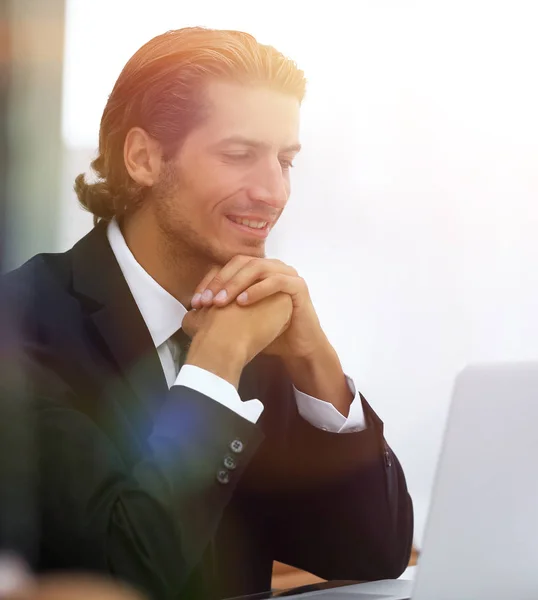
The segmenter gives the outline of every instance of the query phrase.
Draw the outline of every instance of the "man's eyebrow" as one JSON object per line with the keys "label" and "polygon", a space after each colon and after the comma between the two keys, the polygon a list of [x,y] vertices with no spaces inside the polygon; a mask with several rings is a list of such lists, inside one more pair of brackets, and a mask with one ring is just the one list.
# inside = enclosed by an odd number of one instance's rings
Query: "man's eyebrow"
{"label": "man's eyebrow", "polygon": [[299,153],[302,147],[300,143],[297,143],[284,148],[283,149],[284,152],[292,152]]}
{"label": "man's eyebrow", "polygon": [[[229,145],[233,144],[237,144],[254,148],[260,148],[264,149],[269,146],[267,143],[257,140],[249,138],[242,136],[232,136],[219,141],[216,145],[217,147]],[[293,152],[298,153],[301,149],[301,143],[297,143],[286,147],[282,148],[281,152]]]}

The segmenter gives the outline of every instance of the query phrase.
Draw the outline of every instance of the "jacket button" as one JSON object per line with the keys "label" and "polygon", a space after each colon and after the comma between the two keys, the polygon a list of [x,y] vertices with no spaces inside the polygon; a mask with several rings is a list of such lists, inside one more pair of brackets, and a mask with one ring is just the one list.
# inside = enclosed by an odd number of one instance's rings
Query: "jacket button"
{"label": "jacket button", "polygon": [[244,449],[244,445],[242,441],[238,439],[235,439],[235,440],[231,442],[230,447],[231,451],[236,454],[240,454]]}
{"label": "jacket button", "polygon": [[217,481],[221,484],[225,485],[229,483],[230,479],[230,475],[228,471],[223,469],[217,472]]}
{"label": "jacket button", "polygon": [[237,466],[236,460],[232,456],[228,455],[224,457],[223,465],[229,470],[235,470]]}

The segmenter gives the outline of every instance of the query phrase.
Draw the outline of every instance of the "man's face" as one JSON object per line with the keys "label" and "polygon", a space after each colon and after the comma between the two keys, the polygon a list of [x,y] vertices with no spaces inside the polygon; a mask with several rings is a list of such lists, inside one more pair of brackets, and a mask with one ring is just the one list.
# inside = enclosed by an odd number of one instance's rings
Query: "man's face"
{"label": "man's face", "polygon": [[210,107],[208,116],[204,123],[188,135],[176,157],[166,165],[158,184],[154,186],[150,205],[169,250],[179,256],[185,256],[185,252],[216,264],[224,264],[237,254],[265,257],[265,239],[280,216],[290,196],[290,166],[299,149],[299,102],[295,97],[262,87],[253,87],[212,81],[206,89]]}

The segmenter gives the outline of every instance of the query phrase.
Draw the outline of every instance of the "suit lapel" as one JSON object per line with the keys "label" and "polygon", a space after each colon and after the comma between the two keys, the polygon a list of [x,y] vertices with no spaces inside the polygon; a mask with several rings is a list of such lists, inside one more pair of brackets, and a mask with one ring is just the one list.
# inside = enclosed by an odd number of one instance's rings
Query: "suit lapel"
{"label": "suit lapel", "polygon": [[168,389],[162,367],[152,339],[109,244],[106,233],[106,223],[101,222],[73,248],[73,288],[75,293],[91,300],[96,309],[90,313],[90,317],[114,359],[119,369],[143,405],[152,412],[157,409]]}

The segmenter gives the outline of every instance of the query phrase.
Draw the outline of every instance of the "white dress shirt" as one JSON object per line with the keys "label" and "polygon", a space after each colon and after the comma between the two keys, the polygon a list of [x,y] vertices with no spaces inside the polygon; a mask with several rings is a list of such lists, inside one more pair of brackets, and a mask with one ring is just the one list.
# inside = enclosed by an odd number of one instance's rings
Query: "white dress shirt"
{"label": "white dress shirt", "polygon": [[[193,365],[183,365],[179,372],[173,357],[176,355],[175,341],[170,338],[180,328],[187,309],[152,278],[135,259],[125,241],[117,221],[113,219],[108,226],[107,233],[109,243],[155,345],[169,388],[175,385],[182,385],[195,390],[224,405],[252,423],[256,423],[265,408],[258,398],[243,402],[234,386],[217,375]],[[320,400],[294,389],[298,410],[302,417],[314,426],[330,432],[339,433],[363,430],[366,425],[361,401],[352,379],[346,376],[349,387],[354,397],[347,419],[331,403]]]}

